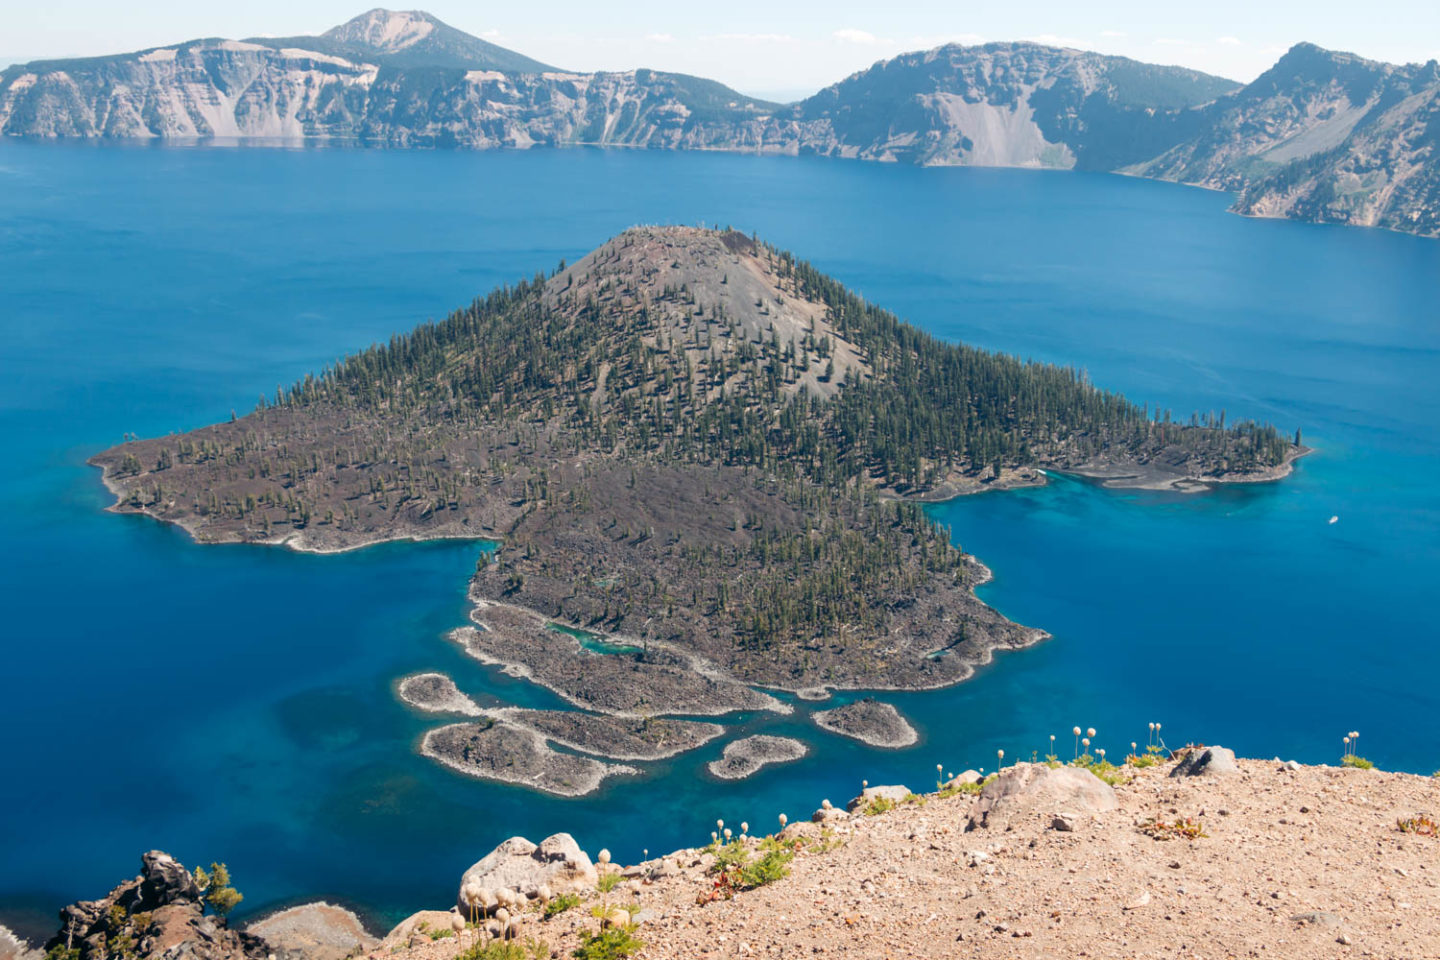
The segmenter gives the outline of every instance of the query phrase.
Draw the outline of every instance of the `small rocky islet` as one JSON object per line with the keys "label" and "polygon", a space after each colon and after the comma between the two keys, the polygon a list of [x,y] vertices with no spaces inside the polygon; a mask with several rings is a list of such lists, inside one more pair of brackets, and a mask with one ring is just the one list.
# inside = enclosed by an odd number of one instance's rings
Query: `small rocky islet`
{"label": "small rocky islet", "polygon": [[483,712],[475,702],[459,690],[453,679],[444,674],[432,672],[411,675],[401,679],[397,685],[397,693],[403,701],[420,710],[432,713],[448,713],[469,716],[480,716]]}
{"label": "small rocky islet", "polygon": [[824,730],[861,741],[871,746],[894,749],[910,746],[917,742],[917,732],[893,705],[868,697],[846,705],[812,714],[812,721]]}
{"label": "small rocky islet", "polygon": [[712,775],[723,780],[743,779],[752,775],[767,765],[789,762],[803,758],[810,751],[804,743],[796,739],[763,734],[750,736],[731,742],[724,747],[721,757],[709,763],[706,767]]}

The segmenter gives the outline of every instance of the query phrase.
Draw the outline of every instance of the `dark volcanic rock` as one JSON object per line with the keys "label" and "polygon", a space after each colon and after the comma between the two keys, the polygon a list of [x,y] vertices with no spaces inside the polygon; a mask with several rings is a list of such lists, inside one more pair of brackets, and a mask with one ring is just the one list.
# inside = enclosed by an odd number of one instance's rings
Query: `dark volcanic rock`
{"label": "dark volcanic rock", "polygon": [[818,712],[813,715],[814,722],[823,729],[862,741],[873,746],[896,748],[912,745],[917,739],[917,733],[892,705],[868,698],[830,710]]}
{"label": "dark volcanic rock", "polygon": [[1217,746],[1191,749],[1182,757],[1170,773],[1170,777],[1208,776],[1227,775],[1238,773],[1239,769],[1233,751],[1223,747]]}
{"label": "dark volcanic rock", "polygon": [[423,754],[460,772],[474,776],[524,786],[562,796],[579,796],[595,791],[606,777],[637,772],[634,768],[555,751],[536,731],[501,720],[487,720],[477,723],[455,724],[433,730],[425,735],[420,749]]}
{"label": "dark volcanic rock", "polygon": [[60,911],[61,928],[46,945],[47,950],[61,948],[77,950],[80,960],[100,960],[114,956],[184,958],[199,960],[261,960],[272,952],[263,939],[229,929],[224,919],[204,914],[199,889],[190,873],[178,861],[161,851],[150,851],[143,856],[141,875],[114,888],[103,900],[74,902]]}
{"label": "dark volcanic rock", "polygon": [[766,765],[794,761],[806,755],[808,748],[800,741],[790,738],[765,735],[755,735],[738,740],[726,745],[721,758],[708,764],[709,773],[722,779],[740,779],[750,776]]}
{"label": "dark volcanic rock", "polygon": [[619,760],[650,760],[661,759],[694,749],[723,734],[726,729],[721,725],[697,721],[643,717],[606,716],[566,710],[507,709],[498,712],[506,719],[539,732],[554,742],[571,749]]}

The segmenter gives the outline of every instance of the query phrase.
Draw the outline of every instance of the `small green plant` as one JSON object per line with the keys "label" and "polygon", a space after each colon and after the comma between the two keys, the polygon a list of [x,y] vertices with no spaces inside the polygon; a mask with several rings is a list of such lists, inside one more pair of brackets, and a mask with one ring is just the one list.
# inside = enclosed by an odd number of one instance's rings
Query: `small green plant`
{"label": "small green plant", "polygon": [[740,867],[739,876],[739,886],[744,889],[752,889],[778,880],[789,874],[789,865],[795,857],[794,848],[768,836],[759,846],[759,858]]}
{"label": "small green plant", "polygon": [[845,841],[836,835],[832,829],[826,827],[822,829],[820,837],[806,846],[808,852],[819,854],[826,854],[845,845]]}
{"label": "small green plant", "polygon": [[1123,768],[1117,766],[1102,758],[1097,759],[1088,754],[1084,754],[1071,764],[1086,770],[1111,786],[1117,786],[1124,783],[1129,779],[1123,774]]}
{"label": "small green plant", "polygon": [[1401,832],[1434,838],[1440,837],[1440,824],[1428,816],[1424,815],[1418,815],[1413,817],[1397,820],[1397,829]]}
{"label": "small green plant", "polygon": [[634,936],[635,926],[631,924],[620,926],[610,926],[595,934],[585,936],[581,944],[572,954],[578,960],[618,960],[629,957],[643,948],[645,944]]}
{"label": "small green plant", "polygon": [[1351,731],[1342,738],[1343,750],[1341,761],[1343,766],[1351,768],[1369,770],[1374,768],[1374,764],[1358,754],[1358,739],[1360,735],[1357,731]]}
{"label": "small green plant", "polygon": [[975,795],[981,791],[982,785],[981,781],[969,782],[952,781],[948,784],[944,785],[938,790],[937,799],[948,799],[960,795]]}
{"label": "small green plant", "polygon": [[45,953],[45,960],[80,960],[81,954],[79,948],[66,946],[57,944]]}
{"label": "small green plant", "polygon": [[507,941],[497,939],[475,945],[457,954],[455,960],[548,960],[552,950],[545,940],[527,940],[524,944],[514,941]]}
{"label": "small green plant", "polygon": [[897,806],[896,801],[886,797],[873,797],[865,806],[861,808],[861,812],[866,816],[874,816],[886,813],[892,810]]}
{"label": "small green plant", "polygon": [[547,920],[579,905],[581,900],[577,894],[571,893],[565,893],[551,899],[544,906],[544,916]]}
{"label": "small green plant", "polygon": [[599,892],[603,894],[607,894],[611,892],[620,884],[622,877],[618,871],[611,871],[603,874],[599,877],[596,887]]}
{"label": "small green plant", "polygon": [[224,917],[243,900],[243,895],[232,885],[227,866],[223,863],[212,862],[209,872],[202,867],[197,867],[194,872],[194,878],[202,894],[203,899],[217,915]]}
{"label": "small green plant", "polygon": [[436,941],[454,936],[455,934],[453,930],[449,928],[437,928],[435,929],[426,931],[429,937],[432,941]]}
{"label": "small green plant", "polygon": [[1157,765],[1161,762],[1156,754],[1148,752],[1143,755],[1132,755],[1126,758],[1126,762],[1129,766],[1140,769],[1152,767]]}
{"label": "small green plant", "polygon": [[1138,829],[1143,833],[1157,840],[1184,839],[1191,841],[1209,836],[1203,830],[1203,824],[1192,818],[1186,817],[1170,821],[1157,818],[1151,818],[1140,825]]}
{"label": "small green plant", "polygon": [[117,904],[111,906],[107,918],[106,947],[109,956],[130,960],[136,957],[136,943],[129,923],[130,919],[125,907]]}

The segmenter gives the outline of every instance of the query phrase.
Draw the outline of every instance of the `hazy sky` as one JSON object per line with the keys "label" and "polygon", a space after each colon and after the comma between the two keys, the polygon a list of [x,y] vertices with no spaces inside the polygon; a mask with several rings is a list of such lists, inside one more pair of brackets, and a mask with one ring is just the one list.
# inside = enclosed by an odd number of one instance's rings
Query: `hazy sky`
{"label": "hazy sky", "polygon": [[[471,3],[460,0],[429,0],[422,7],[452,25],[550,63],[575,70],[655,68],[705,75],[756,95],[808,93],[888,56],[941,43],[1031,39],[1200,69],[1244,81],[1257,76],[1294,42],[1306,40],[1388,61],[1420,61],[1440,57],[1440,0],[1221,0],[1182,4],[1151,0],[894,0],[885,4],[867,0],[729,0],[699,5],[681,0],[548,0],[542,3]],[[204,36],[234,37],[317,33],[363,11],[366,0],[251,0],[210,4],[201,0],[0,0],[0,61],[119,52]]]}

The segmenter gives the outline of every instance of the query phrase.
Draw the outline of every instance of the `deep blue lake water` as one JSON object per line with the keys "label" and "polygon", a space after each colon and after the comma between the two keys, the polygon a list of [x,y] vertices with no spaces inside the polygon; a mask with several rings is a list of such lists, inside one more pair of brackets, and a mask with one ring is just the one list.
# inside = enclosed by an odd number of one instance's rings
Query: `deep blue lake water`
{"label": "deep blue lake water", "polygon": [[[854,795],[861,779],[930,788],[937,761],[955,770],[1028,755],[1080,723],[1115,757],[1159,720],[1169,741],[1221,742],[1247,754],[1335,762],[1345,730],[1361,730],[1361,751],[1385,767],[1428,773],[1440,765],[1434,598],[1440,538],[1440,243],[1379,232],[1234,218],[1223,195],[1117,177],[730,156],[584,151],[492,153],[106,147],[0,143],[0,433],[8,466],[0,475],[4,681],[0,705],[0,920],[43,931],[61,902],[98,895],[136,869],[141,851],[160,846],[189,863],[228,860],[249,910],[320,895],[361,906],[382,923],[417,908],[448,905],[461,871],[505,837],[566,831],[625,860],[706,840],[715,817],[763,826]],[[997,573],[981,595],[1013,618],[1055,634],[1048,644],[1002,657],[972,681],[947,691],[890,696],[922,732],[916,748],[883,753],[814,731],[805,716],[745,718],[741,731],[794,732],[814,745],[806,760],[729,784],[703,773],[721,742],[575,801],[458,778],[412,752],[427,722],[394,699],[393,679],[419,668],[445,669],[471,694],[546,705],[553,697],[465,660],[442,636],[465,619],[464,589],[479,543],[396,544],[324,558],[259,547],[198,547],[171,527],[102,512],[109,498],[84,458],[132,431],[146,436],[208,424],[341,355],[591,248],[635,222],[704,222],[754,230],[940,336],[1086,368],[1098,383],[1179,412],[1214,409],[1300,428],[1317,451],[1284,483],[1191,496],[1108,492],[1078,481],[942,504],[933,514]]]}

